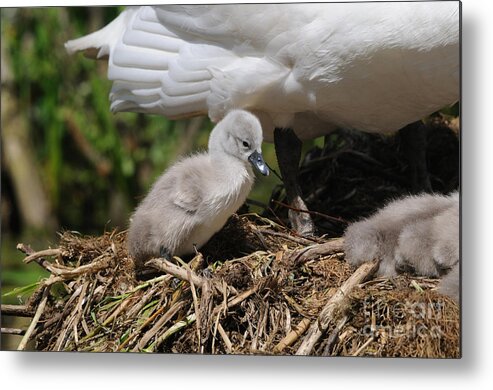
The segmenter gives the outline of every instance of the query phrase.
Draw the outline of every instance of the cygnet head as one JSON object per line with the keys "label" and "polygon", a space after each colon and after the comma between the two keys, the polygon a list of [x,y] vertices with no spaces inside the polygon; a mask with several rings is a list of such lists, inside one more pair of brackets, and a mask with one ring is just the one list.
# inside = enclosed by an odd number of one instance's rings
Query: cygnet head
{"label": "cygnet head", "polygon": [[262,130],[260,122],[256,116],[244,110],[233,110],[228,113],[215,127],[211,133],[209,140],[209,151],[213,154],[218,152],[227,154],[246,162],[251,163],[258,171],[264,175],[269,175],[269,170],[263,159],[261,150],[262,138]]}

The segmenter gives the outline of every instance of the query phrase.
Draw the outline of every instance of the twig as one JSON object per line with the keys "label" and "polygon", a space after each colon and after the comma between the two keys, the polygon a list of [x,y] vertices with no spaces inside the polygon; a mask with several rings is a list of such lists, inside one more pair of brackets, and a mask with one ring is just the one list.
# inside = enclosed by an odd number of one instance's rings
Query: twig
{"label": "twig", "polygon": [[[63,252],[59,249],[58,248],[54,249],[48,249],[36,252],[31,254],[25,258],[24,258],[23,262],[27,264],[35,260],[37,260],[43,258],[47,256],[54,256],[59,255]],[[17,247],[19,248],[20,243]]]}
{"label": "twig", "polygon": [[164,311],[165,307],[163,306],[155,311],[144,323],[139,326],[137,330],[136,330],[131,334],[128,337],[118,348],[117,351],[120,351],[131,341],[139,334],[141,330],[151,323],[154,319]]}
{"label": "twig", "polygon": [[[17,249],[27,255],[28,255],[24,260],[29,257],[29,256],[41,252],[36,252],[28,245],[22,244],[24,243],[20,243],[18,244],[17,245]],[[43,268],[50,272],[52,272],[53,268],[53,264],[45,259],[43,258],[36,258],[38,259],[33,259],[35,262]]]}
{"label": "twig", "polygon": [[220,323],[217,324],[218,331],[225,345],[226,351],[229,354],[233,353],[232,352],[232,344],[224,329]]}
{"label": "twig", "polygon": [[0,332],[1,334],[18,335],[24,335],[26,332],[27,331],[23,329],[13,328],[1,328]]}
{"label": "twig", "polygon": [[316,244],[302,249],[296,250],[290,254],[290,258],[292,262],[296,264],[300,264],[312,259],[337,253],[344,252],[344,238],[337,238],[321,244]]}
{"label": "twig", "polygon": [[348,316],[344,316],[339,322],[337,325],[328,337],[326,345],[322,354],[322,356],[330,356],[331,351],[333,346],[335,343],[340,332],[348,320]]}
{"label": "twig", "polygon": [[305,318],[292,330],[274,347],[273,352],[276,353],[280,353],[287,347],[295,343],[298,338],[307,330],[310,324],[310,319]]}
{"label": "twig", "polygon": [[30,324],[16,350],[24,350],[26,347],[30,337],[43,313],[48,299],[50,288],[46,287],[43,292],[42,299]]}
{"label": "twig", "polygon": [[[227,304],[227,308],[229,309],[237,305],[246,299],[251,295],[255,293],[259,289],[259,285],[257,285],[251,288],[252,289],[247,290],[231,299]],[[222,304],[220,307],[216,307],[216,308],[213,313],[213,314],[217,314],[219,311],[223,309]]]}
{"label": "twig", "polygon": [[181,268],[165,259],[161,258],[156,258],[150,260],[146,262],[145,266],[150,266],[154,268],[172,275],[180,279],[196,285],[202,287],[203,283],[205,282],[203,278],[198,276],[193,272],[188,273],[186,269]]}
{"label": "twig", "polygon": [[202,345],[201,334],[201,321],[199,305],[195,285],[193,282],[193,278],[191,276],[192,271],[188,266],[187,269],[188,275],[189,277],[191,290],[193,303],[196,319],[196,325],[198,349],[199,353],[201,350]]}
{"label": "twig", "polygon": [[359,356],[360,353],[373,341],[374,341],[374,335],[370,336],[368,340],[355,352],[354,352],[352,356],[354,357]]}
{"label": "twig", "polygon": [[103,258],[100,260],[91,262],[91,263],[80,266],[76,268],[63,270],[56,270],[54,273],[64,279],[67,279],[89,273],[95,273],[103,269],[107,268],[111,260],[111,259],[107,258]]}
{"label": "twig", "polygon": [[365,262],[342,284],[328,301],[320,313],[318,319],[311,325],[305,338],[296,352],[296,355],[309,355],[320,338],[327,329],[330,321],[333,317],[334,312],[341,306],[347,296],[353,288],[376,271],[378,266],[378,261]]}
{"label": "twig", "polygon": [[34,313],[35,313],[34,310],[26,305],[14,305],[2,304],[0,307],[1,314],[4,316],[6,315],[10,316],[25,317],[33,317]]}
{"label": "twig", "polygon": [[150,351],[153,351],[168,338],[172,335],[195,321],[196,317],[195,318],[195,313],[193,313],[185,318],[185,319],[176,323],[171,327],[150,347]]}
{"label": "twig", "polygon": [[310,240],[305,238],[294,236],[290,234],[280,232],[276,232],[272,230],[268,229],[260,229],[262,230],[257,230],[261,233],[270,235],[284,238],[297,243],[304,245],[313,245],[314,240]]}
{"label": "twig", "polygon": [[342,218],[338,217],[334,217],[329,215],[314,211],[300,209],[289,205],[279,201],[272,199],[272,203],[273,202],[279,205],[294,211],[302,213],[309,213],[307,214],[318,216],[325,219],[340,222],[346,224],[349,222]]}
{"label": "twig", "polygon": [[181,301],[176,303],[172,306],[169,309],[156,323],[149,331],[145,333],[137,345],[133,348],[132,352],[137,352],[144,349],[144,347],[152,337],[154,337],[157,332],[185,305],[186,301]]}

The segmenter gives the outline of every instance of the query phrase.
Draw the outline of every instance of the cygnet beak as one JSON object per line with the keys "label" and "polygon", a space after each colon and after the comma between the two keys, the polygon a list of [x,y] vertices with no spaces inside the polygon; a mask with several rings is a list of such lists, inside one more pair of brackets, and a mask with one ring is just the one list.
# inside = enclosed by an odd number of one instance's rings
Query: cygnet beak
{"label": "cygnet beak", "polygon": [[263,159],[263,158],[262,154],[257,151],[254,151],[248,158],[249,162],[262,174],[266,176],[270,175],[269,174],[269,170]]}

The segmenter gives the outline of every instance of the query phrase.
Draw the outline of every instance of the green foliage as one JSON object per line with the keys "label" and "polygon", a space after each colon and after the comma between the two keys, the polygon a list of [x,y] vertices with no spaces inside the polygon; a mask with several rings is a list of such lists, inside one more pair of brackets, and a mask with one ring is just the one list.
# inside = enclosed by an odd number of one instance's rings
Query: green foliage
{"label": "green foliage", "polygon": [[125,227],[129,212],[146,192],[153,180],[176,158],[175,148],[185,143],[184,150],[189,152],[206,146],[210,123],[206,122],[196,138],[189,140],[183,138],[188,121],[169,121],[162,117],[130,113],[111,114],[108,96],[111,86],[106,75],[106,63],[90,60],[81,55],[68,55],[63,47],[65,42],[100,28],[116,17],[121,10],[117,7],[85,8],[47,8],[25,8],[2,10],[2,42],[10,59],[19,108],[28,118],[32,139],[44,180],[61,227],[78,230],[88,233],[99,233],[110,224]]}

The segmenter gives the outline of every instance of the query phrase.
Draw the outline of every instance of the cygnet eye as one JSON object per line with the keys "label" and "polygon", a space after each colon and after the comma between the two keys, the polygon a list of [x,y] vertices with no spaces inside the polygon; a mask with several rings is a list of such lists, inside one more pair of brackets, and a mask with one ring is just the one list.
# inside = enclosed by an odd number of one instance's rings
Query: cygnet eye
{"label": "cygnet eye", "polygon": [[244,147],[249,148],[250,146],[250,145],[247,141],[243,141],[243,143],[242,143]]}

